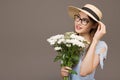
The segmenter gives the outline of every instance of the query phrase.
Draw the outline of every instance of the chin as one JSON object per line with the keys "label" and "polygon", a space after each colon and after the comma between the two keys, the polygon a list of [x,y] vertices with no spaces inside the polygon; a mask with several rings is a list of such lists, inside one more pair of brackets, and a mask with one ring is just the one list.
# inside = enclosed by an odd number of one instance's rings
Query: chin
{"label": "chin", "polygon": [[76,33],[81,34],[82,34],[82,31],[80,30],[75,30]]}

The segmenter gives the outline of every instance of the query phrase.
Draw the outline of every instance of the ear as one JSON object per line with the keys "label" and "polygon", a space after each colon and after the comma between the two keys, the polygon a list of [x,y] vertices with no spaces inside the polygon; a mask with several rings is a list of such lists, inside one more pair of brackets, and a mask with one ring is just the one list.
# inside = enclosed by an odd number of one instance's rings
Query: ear
{"label": "ear", "polygon": [[98,25],[98,23],[94,23],[92,29],[96,29]]}

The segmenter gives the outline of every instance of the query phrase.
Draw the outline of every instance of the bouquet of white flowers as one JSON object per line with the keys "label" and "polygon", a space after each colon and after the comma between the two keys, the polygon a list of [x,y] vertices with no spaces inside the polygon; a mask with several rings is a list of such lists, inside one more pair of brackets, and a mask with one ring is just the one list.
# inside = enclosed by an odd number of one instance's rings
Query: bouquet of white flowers
{"label": "bouquet of white flowers", "polygon": [[[72,67],[78,63],[79,59],[79,58],[83,52],[86,47],[87,45],[88,47],[89,42],[86,41],[83,37],[78,35],[74,32],[66,32],[65,34],[61,34],[53,36],[47,39],[47,40],[54,48],[58,53],[58,54],[55,58],[54,60],[55,62],[59,60],[61,61],[61,66],[65,66]],[[69,70],[69,73],[73,74],[77,74],[75,71],[71,70]],[[68,77],[64,77],[64,80],[68,80]]]}

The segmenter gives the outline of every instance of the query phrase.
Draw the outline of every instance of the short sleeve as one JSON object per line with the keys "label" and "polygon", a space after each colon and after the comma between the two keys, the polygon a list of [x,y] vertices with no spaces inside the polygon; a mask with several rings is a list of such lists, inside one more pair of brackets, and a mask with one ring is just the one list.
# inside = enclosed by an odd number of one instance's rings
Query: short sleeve
{"label": "short sleeve", "polygon": [[95,53],[99,55],[100,59],[100,63],[101,69],[103,69],[104,63],[104,59],[108,58],[107,57],[108,46],[107,45],[105,42],[106,41],[99,41],[96,47],[96,52]]}

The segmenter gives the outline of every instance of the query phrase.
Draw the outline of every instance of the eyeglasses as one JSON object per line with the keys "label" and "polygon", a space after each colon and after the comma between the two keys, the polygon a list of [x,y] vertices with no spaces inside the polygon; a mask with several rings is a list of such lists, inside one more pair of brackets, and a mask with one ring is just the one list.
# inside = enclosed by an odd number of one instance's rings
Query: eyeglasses
{"label": "eyeglasses", "polygon": [[82,18],[82,20],[79,15],[74,15],[74,19],[76,22],[80,21],[83,26],[84,24],[84,26],[88,24],[89,22],[90,21],[86,18]]}

